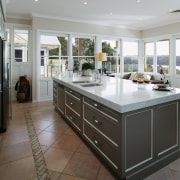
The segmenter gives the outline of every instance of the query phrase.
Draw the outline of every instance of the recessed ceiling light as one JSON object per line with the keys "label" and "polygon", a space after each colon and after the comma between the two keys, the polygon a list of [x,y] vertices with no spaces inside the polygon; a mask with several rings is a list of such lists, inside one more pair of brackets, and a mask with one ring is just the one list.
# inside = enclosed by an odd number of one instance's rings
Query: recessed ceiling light
{"label": "recessed ceiling light", "polygon": [[36,2],[38,2],[38,0],[33,0]]}
{"label": "recessed ceiling light", "polygon": [[111,13],[110,11],[110,15],[113,15],[112,11]]}
{"label": "recessed ceiling light", "polygon": [[142,0],[137,0],[137,3],[140,3],[141,1]]}
{"label": "recessed ceiling light", "polygon": [[87,2],[86,1],[82,4],[87,5]]}

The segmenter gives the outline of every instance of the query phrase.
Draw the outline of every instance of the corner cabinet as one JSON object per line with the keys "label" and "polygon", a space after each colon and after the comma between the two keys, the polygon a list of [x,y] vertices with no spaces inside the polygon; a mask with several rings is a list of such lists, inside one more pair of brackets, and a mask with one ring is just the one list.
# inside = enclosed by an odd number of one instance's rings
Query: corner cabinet
{"label": "corner cabinet", "polygon": [[116,111],[74,90],[61,84],[54,81],[54,88],[53,93],[54,104],[56,108],[69,124],[75,128],[75,129],[89,145],[104,161],[117,176],[118,179],[142,179],[176,159],[180,157],[179,142],[179,122],[180,104],[179,100],[169,102],[160,104],[146,108],[144,108],[133,111],[122,113]]}

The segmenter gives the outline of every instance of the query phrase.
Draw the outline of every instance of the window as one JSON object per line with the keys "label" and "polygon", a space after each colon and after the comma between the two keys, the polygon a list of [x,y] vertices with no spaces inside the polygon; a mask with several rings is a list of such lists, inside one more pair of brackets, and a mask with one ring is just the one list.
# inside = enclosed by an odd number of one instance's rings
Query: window
{"label": "window", "polygon": [[144,71],[147,72],[160,72],[160,69],[162,69],[164,73],[168,74],[169,72],[169,68],[170,68],[169,64],[170,54],[170,40],[159,40],[161,41],[153,42],[148,42],[144,43]]}
{"label": "window", "polygon": [[16,29],[14,31],[14,56],[15,62],[28,62],[28,34],[29,34],[28,30]]}
{"label": "window", "polygon": [[94,47],[94,37],[75,37],[73,38],[72,39],[72,50],[74,65],[73,70],[76,71],[82,71],[81,66],[80,64],[84,62],[90,62],[94,64],[95,65]]}
{"label": "window", "polygon": [[45,35],[41,35],[40,38],[40,76],[43,77],[51,77],[54,75],[56,75],[65,72],[65,71],[67,67],[68,60],[67,51],[67,47],[68,37],[66,36]]}
{"label": "window", "polygon": [[120,42],[117,40],[102,40],[102,52],[105,53],[106,53],[107,57],[107,61],[103,62],[103,65],[106,72],[107,73],[118,72],[116,73],[120,72]]}
{"label": "window", "polygon": [[154,43],[152,42],[147,42],[149,43],[145,43],[144,46],[144,55],[145,53],[144,60],[144,71],[147,72],[152,72],[154,71],[153,66],[154,68],[153,64],[154,66]]}
{"label": "window", "polygon": [[23,62],[23,49],[15,49],[15,58],[16,62]]}
{"label": "window", "polygon": [[175,48],[176,52],[176,74],[178,74],[179,76],[180,72],[180,39],[176,39],[176,50]]}
{"label": "window", "polygon": [[137,72],[138,70],[138,61],[139,57],[137,56],[139,56],[138,49],[138,42],[136,41],[123,41],[123,47],[122,51],[123,49],[124,63],[124,72]]}
{"label": "window", "polygon": [[157,61],[157,71],[158,73],[161,68],[162,68],[164,73],[168,74],[169,72],[169,62],[170,54],[169,56],[170,45],[170,41],[168,40],[162,40],[160,41],[159,41],[156,43],[157,47],[156,45]]}

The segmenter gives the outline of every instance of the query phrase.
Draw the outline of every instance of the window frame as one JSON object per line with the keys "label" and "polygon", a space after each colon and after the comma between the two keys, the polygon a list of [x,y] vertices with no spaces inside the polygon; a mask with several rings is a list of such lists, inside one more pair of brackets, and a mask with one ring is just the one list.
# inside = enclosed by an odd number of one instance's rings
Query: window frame
{"label": "window frame", "polygon": [[[106,71],[106,73],[120,73],[121,71],[121,66],[120,68],[121,60],[121,42],[120,38],[108,37],[102,37],[100,44],[101,42],[101,52],[105,53],[106,53],[107,61],[103,62],[104,69],[105,68],[109,66],[110,67],[109,71]],[[116,44],[114,48],[112,46],[111,48],[116,51],[115,54],[116,55],[108,55],[107,52],[104,52],[103,49],[103,42],[105,42],[105,40],[108,44],[108,41],[114,41],[115,43]],[[112,59],[115,59],[114,71],[112,69]],[[116,45],[117,45],[118,43],[118,48]],[[110,59],[109,61],[107,60]]]}
{"label": "window frame", "polygon": [[[168,73],[163,72],[167,75],[169,75],[171,72],[171,43],[172,39],[169,37],[164,37],[160,38],[147,40],[142,40],[143,44],[143,69],[145,73],[153,73],[157,74],[159,73],[158,71],[157,56],[157,42],[165,41],[169,41],[169,58],[168,63],[169,61],[168,67],[169,65],[168,69]],[[154,69],[153,67],[153,72],[145,71],[145,67],[144,69],[145,63],[145,43],[154,43],[154,50],[153,63]]]}
{"label": "window frame", "polygon": [[[133,40],[135,39],[123,39],[122,42],[122,52],[123,66],[123,73],[136,72],[140,71],[139,70],[140,58],[140,40],[138,39]],[[137,57],[137,71],[135,71],[131,69],[130,71],[125,71],[125,61],[124,57],[125,57],[123,50],[124,46],[124,42],[136,42],[138,47],[137,54],[138,55],[130,55],[130,57]]]}
{"label": "window frame", "polygon": [[[73,71],[82,71],[82,65],[84,61],[85,63],[85,61],[94,63],[94,67],[96,63],[95,54],[95,48],[96,40],[95,36],[91,35],[93,36],[87,35],[71,34],[71,45],[72,51],[73,67]],[[85,39],[92,39],[94,42],[94,55],[92,56],[87,56],[83,55],[77,56],[79,55],[73,55],[73,39],[76,39],[74,38]]]}
{"label": "window frame", "polygon": [[[17,26],[13,27],[13,34],[12,38],[13,42],[12,45],[13,45],[12,49],[13,51],[12,58],[12,62],[15,63],[20,63],[18,64],[25,63],[30,63],[30,52],[29,54],[30,50],[30,29],[31,28],[18,26],[16,27]],[[28,32],[28,37],[27,46],[21,45],[21,47],[18,43],[18,45],[15,45],[15,40],[14,42],[15,34],[15,30],[20,30],[24,31],[23,30]],[[22,61],[22,62],[15,61],[15,51],[16,49],[20,49],[20,47],[23,48],[23,47],[27,47],[27,51],[26,49],[27,52],[24,51],[26,50],[23,50],[23,59],[26,55],[26,61]]]}

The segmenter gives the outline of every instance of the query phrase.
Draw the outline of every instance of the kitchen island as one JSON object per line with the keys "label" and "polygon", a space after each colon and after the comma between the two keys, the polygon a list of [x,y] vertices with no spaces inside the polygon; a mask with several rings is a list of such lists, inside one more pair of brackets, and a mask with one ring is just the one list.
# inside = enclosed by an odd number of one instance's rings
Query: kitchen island
{"label": "kitchen island", "polygon": [[94,82],[91,77],[75,77],[71,76],[63,76],[53,77],[53,101],[56,109],[74,128],[80,135],[116,174],[119,179],[141,179],[161,168],[175,159],[179,158],[179,118],[180,108],[179,104],[180,96],[180,89],[175,88],[169,91],[159,91],[153,90],[153,84],[138,84],[131,81],[118,78],[108,77],[103,77],[100,83],[98,82]]}

